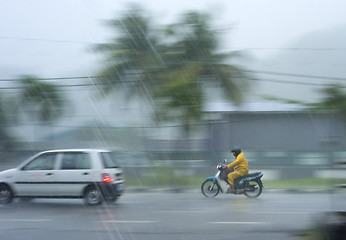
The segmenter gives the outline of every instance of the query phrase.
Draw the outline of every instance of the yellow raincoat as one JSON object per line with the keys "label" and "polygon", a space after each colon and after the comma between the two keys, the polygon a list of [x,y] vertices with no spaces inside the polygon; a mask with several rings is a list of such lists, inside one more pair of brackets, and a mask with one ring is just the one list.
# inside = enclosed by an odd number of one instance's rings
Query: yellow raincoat
{"label": "yellow raincoat", "polygon": [[243,153],[242,152],[238,154],[235,161],[227,165],[228,170],[229,169],[233,167],[235,167],[235,171],[228,174],[228,181],[233,187],[234,181],[235,179],[245,175],[248,174],[248,163]]}

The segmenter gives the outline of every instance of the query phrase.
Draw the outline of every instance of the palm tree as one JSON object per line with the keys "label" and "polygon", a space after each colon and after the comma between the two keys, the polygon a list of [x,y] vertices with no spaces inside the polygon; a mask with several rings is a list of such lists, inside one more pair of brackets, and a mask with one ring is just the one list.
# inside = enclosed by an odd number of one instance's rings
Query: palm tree
{"label": "palm tree", "polygon": [[166,84],[162,85],[156,92],[155,96],[161,100],[157,105],[157,114],[159,119],[168,120],[179,120],[183,122],[184,130],[187,131],[191,128],[187,126],[201,119],[203,106],[205,102],[211,100],[206,98],[206,89],[209,87],[218,87],[227,99],[237,104],[241,103],[243,94],[247,88],[246,76],[240,67],[226,63],[231,57],[239,56],[237,53],[219,54],[217,33],[210,24],[211,22],[210,16],[202,13],[194,12],[190,12],[184,15],[180,23],[172,26],[169,31],[177,40],[169,49],[168,53],[164,55],[168,67],[165,71],[164,78]]}
{"label": "palm tree", "polygon": [[291,99],[280,98],[276,97],[267,97],[268,100],[282,102],[284,103],[300,105],[309,109],[314,110],[321,111],[319,110],[327,111],[331,111],[337,114],[344,121],[346,121],[346,95],[344,90],[344,86],[337,84],[332,84],[320,90],[323,95],[319,102],[309,102],[309,103]]}
{"label": "palm tree", "polygon": [[184,131],[189,131],[192,123],[201,119],[203,106],[206,100],[205,95],[205,87],[212,86],[222,89],[226,97],[235,103],[240,103],[246,85],[244,80],[245,76],[239,67],[227,64],[227,60],[234,54],[217,54],[218,48],[217,35],[210,23],[210,19],[208,15],[195,12],[188,13],[183,17],[182,21],[165,29],[166,31],[155,29],[151,21],[138,6],[134,5],[120,19],[111,21],[111,25],[119,35],[113,43],[97,45],[96,49],[107,54],[108,58],[103,68],[96,79],[96,84],[99,88],[102,95],[108,94],[122,86],[120,93],[125,91],[129,95],[142,95],[150,98],[156,110],[155,115],[157,120],[172,121],[180,121],[184,127]]}
{"label": "palm tree", "polygon": [[202,89],[198,85],[197,81],[190,81],[188,72],[184,77],[181,73],[177,73],[180,77],[175,76],[176,80],[169,82],[162,87],[156,91],[155,98],[158,99],[156,107],[155,118],[157,122],[179,122],[183,127],[183,131],[187,136],[191,129],[192,122],[199,122],[202,116],[201,105],[203,101],[202,99],[203,97]]}
{"label": "palm tree", "polygon": [[307,105],[309,106],[321,110],[332,110],[337,112],[343,121],[346,121],[346,95],[344,91],[342,90],[344,86],[338,85],[330,85],[330,86],[323,89],[322,91],[324,95],[324,97],[321,102]]}
{"label": "palm tree", "polygon": [[34,76],[23,76],[21,79],[22,91],[20,94],[20,100],[23,106],[27,113],[33,117],[38,116],[39,120],[45,122],[51,121],[60,116],[62,109],[64,100],[59,92],[58,87],[59,86],[39,80]]}
{"label": "palm tree", "polygon": [[164,65],[159,52],[161,47],[158,43],[158,37],[149,18],[144,16],[142,9],[136,5],[132,5],[128,11],[118,20],[110,21],[110,24],[120,36],[114,42],[106,44],[100,44],[95,47],[98,51],[104,52],[108,57],[103,68],[98,75],[96,82],[102,94],[108,94],[117,89],[119,84],[123,86],[122,91],[126,90],[128,96],[135,95],[140,95],[150,97],[155,86],[160,79],[159,75]]}

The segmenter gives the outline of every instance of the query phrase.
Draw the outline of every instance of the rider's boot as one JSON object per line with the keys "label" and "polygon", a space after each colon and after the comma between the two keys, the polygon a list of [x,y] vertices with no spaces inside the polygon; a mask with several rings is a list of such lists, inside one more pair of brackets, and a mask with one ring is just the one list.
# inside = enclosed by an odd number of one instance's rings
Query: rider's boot
{"label": "rider's boot", "polygon": [[229,184],[230,186],[228,189],[226,193],[233,193],[234,191],[234,186],[231,184]]}

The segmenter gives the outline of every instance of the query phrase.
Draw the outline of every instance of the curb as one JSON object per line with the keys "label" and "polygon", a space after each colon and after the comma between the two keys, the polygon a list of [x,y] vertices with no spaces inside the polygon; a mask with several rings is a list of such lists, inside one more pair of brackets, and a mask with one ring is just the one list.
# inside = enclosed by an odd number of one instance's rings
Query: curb
{"label": "curb", "polygon": [[[125,192],[134,193],[144,193],[155,192],[176,193],[199,193],[202,191],[198,188],[192,189],[172,188],[128,188],[130,189],[125,189]],[[331,194],[338,190],[318,189],[263,189],[263,192],[278,193],[284,193],[299,194],[303,194],[312,193],[310,194],[320,193]]]}

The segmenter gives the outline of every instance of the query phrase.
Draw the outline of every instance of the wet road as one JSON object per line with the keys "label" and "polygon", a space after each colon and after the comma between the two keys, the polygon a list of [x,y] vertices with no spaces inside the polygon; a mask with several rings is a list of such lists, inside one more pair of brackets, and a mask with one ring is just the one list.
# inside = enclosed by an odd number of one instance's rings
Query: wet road
{"label": "wet road", "polygon": [[213,199],[207,199],[197,191],[180,193],[157,192],[127,193],[114,205],[104,205],[93,207],[85,206],[82,200],[54,199],[36,199],[30,202],[15,200],[12,204],[0,206],[0,240],[16,240],[21,239],[32,240],[48,239],[52,240],[71,239],[140,240],[159,240],[196,239],[200,240],[209,239],[249,239],[253,238],[272,239],[299,239],[298,235],[299,231],[309,226],[324,212],[343,207],[345,199],[343,195],[339,196],[334,194],[322,193],[294,193],[265,191],[259,199],[249,199],[244,196],[220,195]]}

